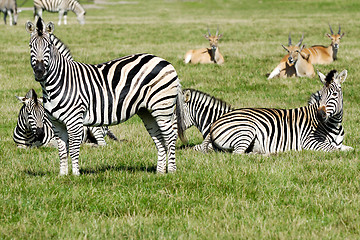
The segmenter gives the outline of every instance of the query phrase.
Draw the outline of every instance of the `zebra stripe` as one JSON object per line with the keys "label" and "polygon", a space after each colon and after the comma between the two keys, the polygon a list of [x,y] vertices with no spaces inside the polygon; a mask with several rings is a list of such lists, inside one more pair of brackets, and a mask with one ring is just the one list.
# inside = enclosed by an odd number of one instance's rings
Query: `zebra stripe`
{"label": "zebra stripe", "polygon": [[70,10],[74,12],[77,16],[77,18],[80,24],[85,24],[85,16],[86,12],[84,9],[77,0],[34,0],[34,14],[35,22],[37,22],[38,18],[38,17],[42,18],[42,11],[45,10],[49,12],[59,12],[59,18],[58,25],[61,25],[61,20],[64,15],[64,23],[66,26],[67,22],[67,12]]}
{"label": "zebra stripe", "polygon": [[101,64],[94,65],[70,61],[61,55],[50,39],[54,27],[51,22],[46,26],[40,17],[35,27],[30,21],[26,25],[27,31],[31,33],[30,46],[31,65],[33,69],[36,81],[40,82],[43,90],[44,106],[54,125],[55,133],[59,138],[58,144],[60,159],[60,175],[68,174],[67,159],[67,153],[71,156],[73,175],[79,175],[78,157],[83,125],[93,126],[112,125],[125,121],[135,114],[139,115],[153,140],[158,151],[158,157],[157,172],[162,173],[166,172],[166,154],[168,159],[168,172],[176,171],[175,154],[175,145],[178,131],[181,139],[183,135],[182,114],[182,95],[180,83],[174,67],[166,61],[158,57],[147,54],[137,54],[117,59]]}
{"label": "zebra stripe", "polygon": [[[184,101],[184,117],[185,129],[195,126],[201,133],[204,139],[209,135],[210,129],[211,124],[216,121],[219,117],[233,109],[230,105],[223,101],[198,90],[190,89],[183,89]],[[202,144],[194,146],[194,150],[199,151],[203,150]]]}
{"label": "zebra stripe", "polygon": [[295,109],[286,110],[282,109],[256,108],[248,108],[238,109],[225,114],[221,117],[212,125],[209,136],[207,137],[205,147],[211,142],[216,148],[233,151],[235,153],[244,153],[251,152],[267,154],[292,150],[300,150],[304,149],[328,151],[337,150],[350,150],[351,148],[342,144],[344,136],[344,130],[342,126],[343,106],[343,99],[341,87],[341,83],[345,81],[348,72],[345,70],[339,74],[334,69],[326,77],[322,73],[318,73],[320,78],[324,85],[321,91],[321,96],[320,100],[311,105]]}
{"label": "zebra stripe", "polygon": [[[42,98],[38,98],[36,92],[32,89],[28,91],[25,97],[17,97],[23,104],[20,110],[18,117],[17,125],[14,130],[13,139],[19,148],[47,146],[56,146],[56,139],[54,135],[53,127],[51,121],[47,117],[42,102]],[[107,134],[110,139],[117,140],[116,136],[106,127],[84,127],[83,142],[91,144],[95,146],[102,146],[107,145],[104,138]]]}
{"label": "zebra stripe", "polygon": [[0,11],[4,13],[4,22],[6,25],[6,18],[8,14],[9,16],[9,22],[10,26],[18,24],[17,23],[18,14],[17,11],[17,5],[16,0],[0,0]]}

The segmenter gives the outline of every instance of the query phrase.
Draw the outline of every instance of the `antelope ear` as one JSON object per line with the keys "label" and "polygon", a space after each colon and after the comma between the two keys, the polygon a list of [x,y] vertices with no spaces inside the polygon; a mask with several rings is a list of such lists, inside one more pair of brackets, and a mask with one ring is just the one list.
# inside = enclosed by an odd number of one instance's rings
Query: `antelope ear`
{"label": "antelope ear", "polygon": [[50,34],[52,34],[54,30],[54,26],[53,22],[49,22],[46,27],[46,31]]}
{"label": "antelope ear", "polygon": [[35,30],[35,26],[32,22],[28,21],[27,21],[25,25],[26,31],[29,33],[33,33]]}
{"label": "antelope ear", "polygon": [[23,97],[15,96],[21,103],[26,104],[27,100],[29,100],[25,97]]}
{"label": "antelope ear", "polygon": [[219,36],[218,34],[218,39],[220,39],[223,35],[224,34],[220,34]]}
{"label": "antelope ear", "polygon": [[336,82],[337,83],[341,85],[346,79],[347,77],[347,71],[346,69],[344,70],[337,76],[335,80]]}
{"label": "antelope ear", "polygon": [[204,36],[207,40],[209,37],[209,36],[205,34]]}
{"label": "antelope ear", "polygon": [[332,36],[331,35],[327,33],[326,36],[332,40]]}
{"label": "antelope ear", "polygon": [[340,39],[346,34],[344,33],[342,33],[340,37]]}
{"label": "antelope ear", "polygon": [[325,85],[326,83],[326,79],[325,81],[326,77],[326,76],[317,69],[317,73],[321,82]]}
{"label": "antelope ear", "polygon": [[288,48],[283,45],[280,45],[288,52],[289,52]]}
{"label": "antelope ear", "polygon": [[184,102],[186,103],[190,101],[191,95],[191,91],[189,90],[185,90],[183,94],[184,96]]}

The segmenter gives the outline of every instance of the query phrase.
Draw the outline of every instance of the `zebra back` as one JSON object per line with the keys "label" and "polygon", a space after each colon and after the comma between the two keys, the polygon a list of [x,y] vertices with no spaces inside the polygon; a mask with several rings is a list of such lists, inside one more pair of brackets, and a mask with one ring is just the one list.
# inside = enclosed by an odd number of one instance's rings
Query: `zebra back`
{"label": "zebra back", "polygon": [[312,94],[311,95],[308,101],[308,105],[311,105],[319,102],[321,98],[321,91],[319,90]]}
{"label": "zebra back", "polygon": [[233,109],[230,104],[229,104],[224,101],[214,97],[206,93],[193,89],[183,89],[184,99],[184,115],[185,129],[189,128],[192,126],[196,126],[203,136],[204,140],[209,133],[211,124],[219,118],[219,117]]}

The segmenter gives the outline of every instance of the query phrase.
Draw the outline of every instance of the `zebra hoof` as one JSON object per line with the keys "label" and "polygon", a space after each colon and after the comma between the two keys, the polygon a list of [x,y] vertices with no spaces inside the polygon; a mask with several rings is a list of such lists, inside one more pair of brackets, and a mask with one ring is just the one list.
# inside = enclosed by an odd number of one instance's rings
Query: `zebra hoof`
{"label": "zebra hoof", "polygon": [[60,174],[60,176],[64,176],[68,175],[68,171],[66,170],[60,170],[59,176]]}
{"label": "zebra hoof", "polygon": [[80,174],[79,170],[77,169],[74,170],[73,168],[73,175],[75,176],[79,176]]}

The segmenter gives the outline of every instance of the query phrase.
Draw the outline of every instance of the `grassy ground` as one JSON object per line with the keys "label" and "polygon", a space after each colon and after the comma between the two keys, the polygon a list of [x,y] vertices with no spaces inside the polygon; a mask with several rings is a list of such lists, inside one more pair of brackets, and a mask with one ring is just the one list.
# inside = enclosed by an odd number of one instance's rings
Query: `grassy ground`
{"label": "grassy ground", "polygon": [[[343,85],[344,107],[345,144],[354,147],[356,151],[327,153],[306,151],[282,153],[268,157],[249,155],[236,156],[225,153],[201,154],[177,144],[177,174],[160,176],[155,174],[156,150],[138,116],[112,129],[122,142],[111,142],[104,148],[82,147],[80,155],[81,177],[58,177],[59,166],[57,150],[50,148],[24,150],[16,148],[12,140],[12,133],[20,106],[14,95],[22,96],[32,87],[40,94],[41,87],[34,79],[29,62],[28,35],[24,28],[25,21],[32,18],[32,11],[24,10],[19,15],[18,26],[14,27],[0,25],[0,113],[0,239],[98,238],[201,239],[359,239],[360,233],[359,121],[359,96],[358,89],[360,49],[359,13],[360,3],[351,0],[339,1],[322,0],[312,1],[230,1],[152,1],[140,0],[133,4],[92,4],[88,6],[85,26],[79,26],[73,13],[69,13],[68,26],[56,26],[54,33],[68,45],[76,61],[98,63],[132,53],[147,52],[163,57],[174,65],[181,79],[183,87],[195,88],[219,97],[237,107],[267,107],[292,108],[306,105],[309,95],[322,87],[318,78],[266,79],[265,74],[270,72],[285,53],[280,44],[287,44],[287,34],[291,32],[295,43],[304,32],[306,45],[330,44],[324,33],[329,33],[328,22],[336,32],[339,22],[346,33],[341,43],[337,61],[329,65],[314,67],[325,73],[333,69],[348,69],[348,78]],[[219,47],[226,60],[224,66],[204,65],[183,65],[183,56],[187,50],[207,46],[208,42],[202,37],[208,25],[213,33],[218,25],[223,36]],[[191,145],[203,141],[196,129],[190,129],[187,133]],[[58,14],[44,13],[45,21],[57,22]]]}

